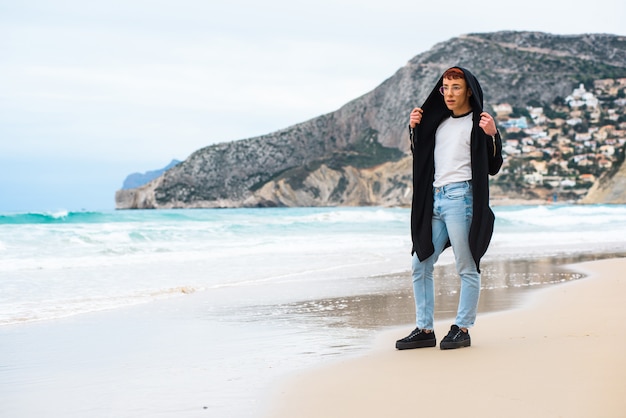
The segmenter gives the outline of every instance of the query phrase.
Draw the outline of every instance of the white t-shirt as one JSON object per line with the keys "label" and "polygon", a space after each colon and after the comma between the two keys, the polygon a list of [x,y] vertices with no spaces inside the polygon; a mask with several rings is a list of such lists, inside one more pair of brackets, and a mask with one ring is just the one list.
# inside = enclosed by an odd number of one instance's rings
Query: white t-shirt
{"label": "white t-shirt", "polygon": [[471,133],[473,124],[472,119],[472,111],[468,114],[463,116],[457,117],[452,116],[442,122],[437,129],[435,137],[435,146],[434,153],[435,173],[433,187],[441,187],[452,183],[466,181],[472,179],[471,166]]}

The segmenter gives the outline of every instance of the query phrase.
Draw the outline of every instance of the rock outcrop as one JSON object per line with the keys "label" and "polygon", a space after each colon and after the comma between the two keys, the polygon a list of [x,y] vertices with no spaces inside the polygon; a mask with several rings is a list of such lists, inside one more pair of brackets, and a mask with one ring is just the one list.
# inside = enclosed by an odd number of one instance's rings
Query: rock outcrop
{"label": "rock outcrop", "polygon": [[412,158],[407,156],[396,162],[390,162],[374,167],[360,169],[350,166],[346,166],[334,169],[324,164],[318,168],[305,174],[301,183],[293,183],[293,177],[284,177],[267,183],[243,203],[247,206],[364,206],[370,205],[381,206],[409,206],[412,198]]}
{"label": "rock outcrop", "polygon": [[591,204],[595,203],[616,204],[626,204],[626,164],[622,163],[618,169],[612,172],[607,173],[594,184],[587,194],[580,202]]}

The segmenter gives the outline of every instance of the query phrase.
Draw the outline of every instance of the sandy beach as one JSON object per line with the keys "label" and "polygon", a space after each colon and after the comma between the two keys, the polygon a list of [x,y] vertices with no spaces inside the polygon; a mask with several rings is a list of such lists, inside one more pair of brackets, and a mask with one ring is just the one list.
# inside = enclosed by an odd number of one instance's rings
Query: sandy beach
{"label": "sandy beach", "polygon": [[[420,415],[448,410],[451,397],[467,404],[463,415],[502,416],[539,416],[545,405],[570,417],[563,403],[585,416],[608,416],[579,406],[611,409],[616,385],[610,382],[624,370],[619,365],[620,329],[613,320],[618,315],[604,309],[619,309],[619,283],[602,290],[583,290],[584,304],[574,298],[572,314],[564,307],[558,293],[543,293],[543,289],[572,292],[579,287],[603,282],[562,266],[626,257],[626,206],[551,206],[533,207],[504,206],[497,208],[497,233],[482,266],[482,289],[477,326],[472,329],[473,347],[448,353],[437,349],[397,352],[393,344],[413,328],[414,310],[410,272],[408,210],[375,208],[317,208],[70,213],[60,217],[25,213],[5,218],[1,234],[0,287],[0,418],[201,417],[257,418],[269,415],[330,417]],[[439,340],[446,334],[458,300],[458,276],[450,252],[443,254],[436,268],[436,330]],[[540,309],[537,300],[552,295],[559,301]]]}
{"label": "sandy beach", "polygon": [[[281,383],[273,394],[273,405],[266,417],[272,418],[315,417],[413,417],[417,416],[520,417],[626,417],[626,335],[621,328],[626,315],[626,276],[626,257],[577,264],[571,267],[588,275],[584,279],[553,286],[534,293],[522,307],[509,311],[479,315],[476,326],[471,330],[472,348],[445,351],[435,348],[398,351],[393,348],[395,340],[406,336],[412,325],[381,332],[372,343],[372,349],[364,355],[340,360],[316,369],[298,372]],[[447,332],[450,322],[437,322],[435,331],[439,342]]]}

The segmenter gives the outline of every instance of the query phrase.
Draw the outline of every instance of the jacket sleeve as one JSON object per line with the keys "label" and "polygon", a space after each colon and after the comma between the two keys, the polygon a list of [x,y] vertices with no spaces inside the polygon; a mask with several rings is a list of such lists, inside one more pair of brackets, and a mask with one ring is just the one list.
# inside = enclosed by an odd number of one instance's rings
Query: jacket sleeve
{"label": "jacket sleeve", "polygon": [[492,137],[487,135],[488,164],[489,168],[489,174],[494,175],[498,173],[501,167],[503,162],[502,153],[502,142],[501,137],[499,131],[497,131],[496,135]]}

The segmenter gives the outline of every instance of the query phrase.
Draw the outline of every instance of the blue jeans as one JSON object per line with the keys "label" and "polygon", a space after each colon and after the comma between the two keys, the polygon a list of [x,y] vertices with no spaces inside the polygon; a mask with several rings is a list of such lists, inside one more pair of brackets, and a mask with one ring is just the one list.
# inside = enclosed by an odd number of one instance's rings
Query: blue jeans
{"label": "blue jeans", "polygon": [[471,182],[466,181],[433,188],[434,200],[432,227],[432,239],[434,247],[434,253],[427,259],[421,262],[415,253],[412,259],[412,274],[413,286],[416,308],[416,320],[418,328],[430,330],[434,329],[434,266],[449,239],[452,246],[456,264],[456,268],[461,280],[461,291],[455,324],[462,328],[469,328],[474,324],[476,316],[480,290],[480,277],[469,247],[469,231],[472,219],[472,208],[473,194]]}

